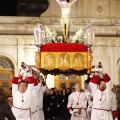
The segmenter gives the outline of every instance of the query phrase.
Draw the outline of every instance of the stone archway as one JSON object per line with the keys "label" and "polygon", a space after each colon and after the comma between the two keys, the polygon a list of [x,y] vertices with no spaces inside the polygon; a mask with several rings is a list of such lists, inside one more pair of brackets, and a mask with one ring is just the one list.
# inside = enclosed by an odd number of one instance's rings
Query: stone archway
{"label": "stone archway", "polygon": [[11,87],[11,81],[13,77],[14,73],[14,66],[11,60],[5,56],[0,56],[0,87]]}

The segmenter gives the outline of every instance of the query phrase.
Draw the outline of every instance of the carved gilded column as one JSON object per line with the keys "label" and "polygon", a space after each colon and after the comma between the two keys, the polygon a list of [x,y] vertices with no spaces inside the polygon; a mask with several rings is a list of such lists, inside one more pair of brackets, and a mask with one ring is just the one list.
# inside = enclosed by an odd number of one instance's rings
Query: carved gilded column
{"label": "carved gilded column", "polygon": [[41,62],[41,52],[40,51],[36,52],[35,59],[35,61],[38,74],[39,72],[40,74]]}
{"label": "carved gilded column", "polygon": [[87,74],[90,74],[91,73],[92,65],[92,61],[93,57],[92,56],[92,51],[91,53],[90,48],[88,48],[88,68],[87,66],[88,69]]}

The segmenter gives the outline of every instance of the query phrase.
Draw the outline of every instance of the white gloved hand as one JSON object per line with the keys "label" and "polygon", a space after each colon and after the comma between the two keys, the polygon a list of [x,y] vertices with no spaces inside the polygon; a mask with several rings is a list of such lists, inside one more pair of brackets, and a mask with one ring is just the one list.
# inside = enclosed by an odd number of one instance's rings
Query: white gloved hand
{"label": "white gloved hand", "polygon": [[118,120],[118,118],[113,119],[116,120]]}
{"label": "white gloved hand", "polygon": [[70,110],[69,111],[69,112],[71,115],[74,114],[74,111]]}
{"label": "white gloved hand", "polygon": [[95,71],[98,72],[102,72],[103,71],[103,67],[100,67],[100,68],[97,66],[95,66]]}
{"label": "white gloved hand", "polygon": [[95,71],[98,72],[99,72],[99,70],[98,66],[95,66]]}
{"label": "white gloved hand", "polygon": [[95,72],[95,76],[99,76],[99,72]]}
{"label": "white gloved hand", "polygon": [[99,68],[99,72],[100,70],[102,73],[103,69],[104,68]]}

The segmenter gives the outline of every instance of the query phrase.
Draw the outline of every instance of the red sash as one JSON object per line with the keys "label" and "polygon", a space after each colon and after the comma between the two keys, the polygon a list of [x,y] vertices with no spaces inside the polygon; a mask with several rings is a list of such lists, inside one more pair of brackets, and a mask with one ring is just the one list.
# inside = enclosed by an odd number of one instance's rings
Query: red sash
{"label": "red sash", "polygon": [[32,116],[31,109],[29,108],[20,108],[13,106],[11,107],[13,107],[20,110],[29,110],[31,120],[32,120]]}
{"label": "red sash", "polygon": [[103,110],[108,112],[112,110],[103,109],[95,108],[92,108],[98,110]]}

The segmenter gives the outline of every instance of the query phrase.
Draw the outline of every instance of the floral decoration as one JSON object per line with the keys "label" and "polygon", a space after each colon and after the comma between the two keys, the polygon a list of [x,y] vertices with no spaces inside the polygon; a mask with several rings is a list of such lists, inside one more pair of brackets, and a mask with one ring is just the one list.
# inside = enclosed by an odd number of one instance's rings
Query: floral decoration
{"label": "floral decoration", "polygon": [[84,44],[83,31],[83,27],[80,27],[80,28],[75,34],[72,39],[74,39],[72,41],[73,43],[77,43]]}
{"label": "floral decoration", "polygon": [[53,29],[52,29],[47,26],[45,26],[45,43],[58,42],[57,32]]}
{"label": "floral decoration", "polygon": [[87,46],[83,44],[73,43],[48,43],[50,44],[46,44],[42,46],[41,51],[42,52],[87,52]]}
{"label": "floral decoration", "polygon": [[44,44],[41,48],[41,52],[86,52],[87,50],[87,48],[85,44],[84,46],[83,31],[83,27],[80,27],[80,28],[75,34],[72,39],[70,38],[67,39],[67,43],[60,43],[58,38],[57,33],[54,29],[48,28],[50,27],[45,26],[45,34],[46,32],[45,39],[45,46]]}

